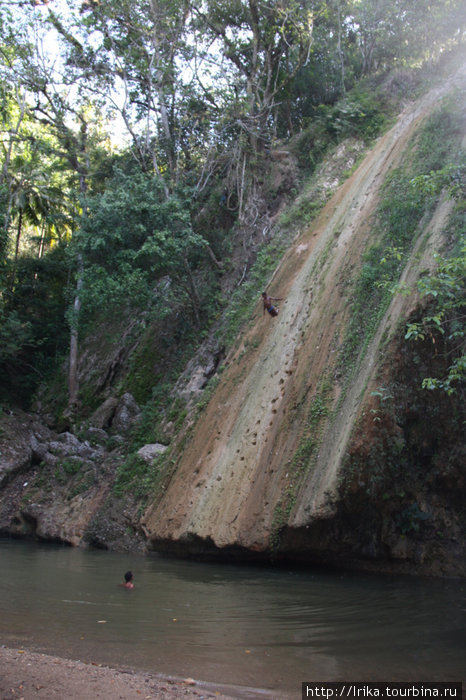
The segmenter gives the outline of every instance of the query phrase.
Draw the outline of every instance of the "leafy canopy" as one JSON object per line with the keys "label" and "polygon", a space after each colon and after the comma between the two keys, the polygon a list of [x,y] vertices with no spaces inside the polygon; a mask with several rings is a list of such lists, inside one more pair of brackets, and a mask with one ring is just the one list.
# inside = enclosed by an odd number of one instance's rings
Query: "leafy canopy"
{"label": "leafy canopy", "polygon": [[160,292],[155,291],[163,277],[172,294],[187,302],[189,272],[198,266],[204,258],[206,242],[201,235],[193,231],[190,220],[189,191],[180,191],[166,198],[162,184],[156,176],[139,173],[128,175],[121,170],[116,169],[103,194],[86,199],[87,215],[83,218],[81,230],[76,235],[75,254],[81,255],[84,261],[85,277],[82,292],[83,305],[90,314],[94,310],[140,307],[153,303]]}

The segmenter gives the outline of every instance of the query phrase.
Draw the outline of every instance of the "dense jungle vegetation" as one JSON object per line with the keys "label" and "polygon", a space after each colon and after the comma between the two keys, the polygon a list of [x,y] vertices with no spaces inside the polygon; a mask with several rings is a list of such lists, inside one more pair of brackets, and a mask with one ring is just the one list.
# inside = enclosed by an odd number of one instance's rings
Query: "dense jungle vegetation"
{"label": "dense jungle vegetation", "polygon": [[[303,183],[325,154],[344,138],[355,137],[367,144],[387,125],[403,99],[414,95],[435,65],[464,41],[466,9],[462,0],[206,0],[83,0],[78,4],[59,0],[5,0],[0,7],[0,118],[1,140],[0,205],[0,402],[27,407],[38,386],[66,362],[68,383],[64,398],[73,411],[83,399],[78,380],[77,359],[82,341],[104,323],[131,319],[132,329],[161,328],[163,350],[159,386],[148,385],[135,366],[130,378],[136,399],[143,404],[162,391],[217,317],[235,290],[236,306],[229,308],[232,329],[243,308],[242,288],[255,290],[268,279],[281,249],[267,238],[279,196],[267,178],[272,154],[278,149],[294,151]],[[440,259],[437,277],[423,280],[421,293],[436,300],[425,319],[411,323],[407,336],[417,338],[446,327],[462,341],[461,321],[465,248],[456,242],[448,257]],[[386,199],[397,197],[398,226],[404,226],[424,195],[445,186],[464,189],[464,165],[443,163],[441,155],[417,181],[410,201],[406,200],[406,183],[394,183]],[[465,371],[464,352],[456,353],[448,378],[426,378],[426,387],[452,390]],[[395,265],[404,242],[402,230],[383,270]],[[293,211],[305,223],[314,211]],[[139,353],[149,351],[151,335]],[[464,220],[464,206],[456,215]],[[385,87],[390,74],[391,92]]]}

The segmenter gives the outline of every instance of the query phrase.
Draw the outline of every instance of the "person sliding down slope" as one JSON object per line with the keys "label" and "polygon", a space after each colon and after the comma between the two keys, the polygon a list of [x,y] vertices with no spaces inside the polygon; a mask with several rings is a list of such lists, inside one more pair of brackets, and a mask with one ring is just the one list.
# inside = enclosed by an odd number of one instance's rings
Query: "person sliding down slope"
{"label": "person sliding down slope", "polygon": [[265,314],[266,309],[272,317],[278,316],[279,308],[273,305],[272,301],[279,301],[283,298],[275,298],[267,295],[265,291],[262,293],[263,305],[263,314]]}

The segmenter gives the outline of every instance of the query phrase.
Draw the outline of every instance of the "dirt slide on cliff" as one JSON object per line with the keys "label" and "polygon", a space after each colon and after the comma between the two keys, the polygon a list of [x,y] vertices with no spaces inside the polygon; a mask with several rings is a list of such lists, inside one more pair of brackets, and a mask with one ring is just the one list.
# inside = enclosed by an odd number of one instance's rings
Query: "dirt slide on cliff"
{"label": "dirt slide on cliff", "polygon": [[[299,485],[295,456],[306,433],[311,408],[325,377],[331,377],[334,407],[342,392],[335,374],[336,361],[348,315],[349,301],[348,280],[361,265],[361,256],[369,244],[371,218],[379,201],[380,189],[388,173],[399,164],[417,127],[451,89],[466,87],[466,65],[403,112],[392,129],[379,139],[352,176],[338,189],[313,226],[294,242],[275,273],[268,292],[284,297],[278,318],[262,317],[259,305],[237,348],[231,352],[214,395],[200,417],[190,438],[173,447],[174,473],[163,494],[148,510],[142,523],[155,548],[189,548],[201,542],[220,548],[237,547],[266,552],[279,516],[284,518],[283,505],[293,494],[294,508],[285,512],[289,523],[298,526],[326,513],[327,494],[335,488],[343,456],[357,416],[362,396],[375,375],[382,334],[405,310],[406,301],[394,300],[345,396],[336,419],[325,427],[313,471]],[[448,204],[441,205],[431,225],[416,246],[416,253],[429,250],[448,213]],[[415,256],[405,270],[406,281],[414,281],[416,274]]]}

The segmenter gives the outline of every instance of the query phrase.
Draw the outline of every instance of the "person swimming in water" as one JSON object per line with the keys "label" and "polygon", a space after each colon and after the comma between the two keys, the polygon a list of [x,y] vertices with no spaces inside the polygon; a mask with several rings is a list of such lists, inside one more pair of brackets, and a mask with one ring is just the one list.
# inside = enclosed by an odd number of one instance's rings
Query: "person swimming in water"
{"label": "person swimming in water", "polygon": [[132,589],[134,588],[134,584],[132,583],[133,577],[133,575],[131,571],[127,571],[124,575],[125,582],[120,585],[128,589]]}
{"label": "person swimming in water", "polygon": [[276,298],[269,296],[265,291],[262,293],[263,305],[263,315],[267,309],[269,314],[273,317],[277,316],[279,311],[278,307],[274,306],[272,302],[281,300],[281,298]]}

